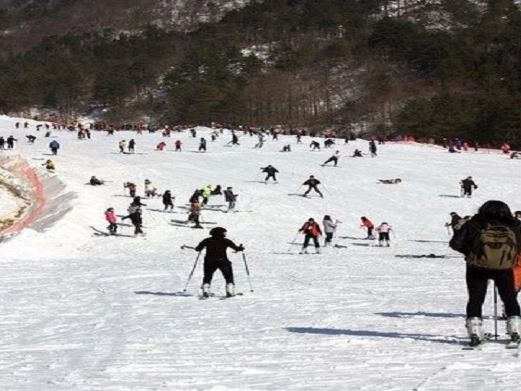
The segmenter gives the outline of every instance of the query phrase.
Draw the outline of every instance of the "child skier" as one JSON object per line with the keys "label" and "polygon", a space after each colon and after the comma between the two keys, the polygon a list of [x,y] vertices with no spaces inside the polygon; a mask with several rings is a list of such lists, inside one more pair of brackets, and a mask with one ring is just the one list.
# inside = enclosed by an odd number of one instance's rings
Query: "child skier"
{"label": "child skier", "polygon": [[315,222],[313,218],[309,218],[307,222],[297,231],[303,233],[305,236],[303,245],[302,249],[299,253],[307,253],[307,248],[311,239],[313,240],[315,248],[316,253],[320,253],[320,245],[318,239],[318,237],[322,235],[322,232],[319,225]]}
{"label": "child skier", "polygon": [[392,228],[386,222],[382,222],[376,229],[376,232],[380,233],[379,234],[379,239],[378,237],[379,245],[380,246],[382,246],[385,241],[386,247],[390,247],[390,237],[389,235],[392,230]]}
{"label": "child skier", "polygon": [[135,197],[136,195],[137,186],[134,183],[130,182],[125,182],[123,185],[124,189],[128,189],[129,190],[129,194],[131,197]]}
{"label": "child skier", "polygon": [[114,211],[114,208],[110,207],[105,212],[105,218],[109,225],[107,228],[109,232],[110,235],[115,235],[117,232],[117,223],[116,225],[117,218]]}
{"label": "child skier", "polygon": [[362,216],[361,219],[362,223],[360,227],[363,228],[367,228],[367,239],[373,240],[374,238],[373,233],[374,225],[369,219],[364,216]]}
{"label": "child skier", "polygon": [[226,297],[233,297],[235,294],[235,289],[232,265],[227,256],[226,251],[228,247],[238,252],[245,250],[242,244],[238,246],[230,240],[226,238],[226,229],[221,227],[216,227],[210,230],[210,236],[202,241],[195,247],[195,251],[200,252],[206,248],[206,252],[204,260],[204,273],[202,289],[203,298],[208,298],[210,295],[210,288],[213,275],[218,268],[221,271],[226,281]]}
{"label": "child skier", "polygon": [[324,247],[326,247],[331,244],[333,236],[336,230],[336,229],[339,222],[337,219],[334,223],[332,219],[329,215],[325,215],[323,219],[323,223],[325,236]]}

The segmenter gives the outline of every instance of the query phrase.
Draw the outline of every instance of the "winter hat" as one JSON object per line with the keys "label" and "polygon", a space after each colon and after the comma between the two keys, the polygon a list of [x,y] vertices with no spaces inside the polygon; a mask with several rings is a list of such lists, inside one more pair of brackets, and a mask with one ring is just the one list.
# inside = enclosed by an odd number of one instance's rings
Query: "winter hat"
{"label": "winter hat", "polygon": [[219,227],[214,227],[209,232],[212,237],[224,237],[227,231],[225,228]]}

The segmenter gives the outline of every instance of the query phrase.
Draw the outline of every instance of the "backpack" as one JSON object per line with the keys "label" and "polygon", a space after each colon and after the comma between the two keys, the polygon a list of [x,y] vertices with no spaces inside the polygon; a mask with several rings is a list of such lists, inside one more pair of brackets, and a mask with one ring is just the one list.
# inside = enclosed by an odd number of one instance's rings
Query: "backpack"
{"label": "backpack", "polygon": [[513,268],[516,264],[519,250],[519,245],[517,237],[512,228],[500,225],[492,225],[488,224],[485,228],[481,230],[475,240],[470,253],[466,261],[472,266],[485,269],[498,270],[505,270]]}

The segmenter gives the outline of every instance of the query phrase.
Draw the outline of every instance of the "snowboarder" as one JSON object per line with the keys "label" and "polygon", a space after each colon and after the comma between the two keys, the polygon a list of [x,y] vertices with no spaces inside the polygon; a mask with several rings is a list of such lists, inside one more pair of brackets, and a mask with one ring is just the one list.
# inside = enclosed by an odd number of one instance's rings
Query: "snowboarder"
{"label": "snowboarder", "polygon": [[207,149],[206,146],[207,143],[205,138],[201,138],[200,141],[198,151],[202,151],[206,152]]}
{"label": "snowboarder", "polygon": [[115,208],[109,207],[105,212],[105,218],[109,224],[107,228],[109,232],[110,235],[115,235],[117,232],[117,222],[116,224],[117,218],[115,214],[114,209]]}
{"label": "snowboarder", "polygon": [[461,191],[461,196],[463,197],[467,196],[469,199],[472,195],[472,191],[473,189],[477,189],[478,187],[475,183],[472,178],[472,176],[468,176],[467,178],[460,181]]}
{"label": "snowboarder", "polygon": [[105,184],[103,183],[105,182],[99,179],[95,177],[97,176],[92,176],[89,181],[89,184],[93,186],[101,185]]}
{"label": "snowboarder", "polygon": [[303,184],[303,186],[308,186],[308,188],[306,192],[302,195],[306,197],[311,190],[313,190],[320,195],[321,198],[323,198],[323,195],[317,187],[320,183],[320,181],[313,177],[315,176],[311,175],[308,180],[306,180]]}
{"label": "snowboarder", "polygon": [[326,247],[331,244],[333,236],[336,230],[336,229],[339,222],[337,219],[334,223],[332,219],[329,215],[325,215],[323,219],[323,223],[325,236],[324,247]]}
{"label": "snowboarder", "polygon": [[232,265],[227,256],[226,251],[228,247],[238,252],[244,251],[242,244],[237,246],[230,240],[226,238],[227,229],[220,227],[215,227],[210,230],[210,237],[203,240],[195,247],[195,251],[200,252],[206,248],[206,252],[204,260],[204,273],[202,289],[202,295],[207,299],[210,295],[210,288],[213,275],[218,268],[221,271],[226,281],[226,297],[233,297],[235,294],[235,286]]}
{"label": "snowboarder", "polygon": [[322,232],[319,225],[315,222],[313,218],[309,218],[307,222],[297,231],[303,233],[305,236],[303,245],[302,249],[299,253],[307,253],[307,248],[311,239],[313,240],[315,248],[316,253],[320,253],[320,245],[318,239],[318,237],[322,235]]}
{"label": "snowboarder", "polygon": [[60,147],[60,145],[58,141],[56,140],[54,140],[50,142],[49,147],[53,155],[57,155],[58,151]]}
{"label": "snowboarder", "polygon": [[136,144],[134,139],[131,139],[128,144],[128,152],[131,153],[135,153],[135,144]]}
{"label": "snowboarder", "polygon": [[360,227],[363,228],[367,228],[367,238],[365,239],[373,240],[374,238],[373,232],[374,228],[374,225],[367,217],[363,216],[361,218],[362,223]]}
{"label": "snowboarder", "polygon": [[124,189],[128,189],[129,190],[129,194],[131,197],[135,197],[136,195],[137,186],[134,183],[130,182],[125,182],[123,185]]}
{"label": "snowboarder", "polygon": [[493,280],[505,307],[505,312],[507,316],[507,332],[511,338],[512,342],[520,343],[521,322],[520,309],[517,299],[512,269],[517,263],[521,241],[521,222],[513,217],[509,207],[504,202],[492,200],[484,203],[479,209],[477,214],[459,230],[455,231],[449,245],[453,249],[465,255],[466,265],[466,282],[469,296],[466,311],[466,324],[471,346],[479,345],[484,339],[482,316],[482,306],[486,296],[488,280]]}
{"label": "snowboarder", "polygon": [[268,167],[261,168],[262,172],[266,173],[267,175],[264,181],[267,183],[267,182],[271,177],[275,183],[276,181],[277,183],[276,175],[279,171],[274,167],[271,165],[266,166]]}
{"label": "snowboarder", "polygon": [[174,206],[173,202],[173,198],[175,198],[176,197],[172,197],[171,192],[170,190],[166,190],[163,195],[162,197],[162,201],[164,206],[164,211],[168,211],[166,210],[170,209],[170,211],[173,211]]}
{"label": "snowboarder", "polygon": [[386,248],[390,246],[390,233],[393,229],[385,222],[383,222],[375,229],[377,233],[378,232],[379,236],[378,238],[379,246],[382,246],[385,241]]}
{"label": "snowboarder", "polygon": [[234,194],[232,188],[233,187],[227,187],[227,188],[224,192],[225,201],[228,202],[228,211],[231,211],[235,209],[236,201],[238,194]]}
{"label": "snowboarder", "polygon": [[369,145],[369,150],[372,158],[377,156],[377,148],[376,144],[374,140],[370,140]]}
{"label": "snowboarder", "polygon": [[340,156],[340,151],[337,150],[330,158],[325,161],[322,165],[323,166],[327,165],[329,162],[333,162],[335,167],[337,166],[338,160]]}

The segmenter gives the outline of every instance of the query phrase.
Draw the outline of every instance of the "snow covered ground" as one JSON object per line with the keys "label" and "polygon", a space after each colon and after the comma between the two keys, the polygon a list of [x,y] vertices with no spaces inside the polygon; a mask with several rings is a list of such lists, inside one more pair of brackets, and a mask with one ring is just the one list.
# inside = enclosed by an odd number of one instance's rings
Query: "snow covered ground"
{"label": "snow covered ground", "polygon": [[[63,147],[56,158],[56,175],[78,196],[71,211],[43,234],[29,229],[1,245],[0,284],[4,289],[0,298],[0,383],[5,390],[494,390],[513,390],[519,387],[521,364],[515,354],[498,343],[489,343],[481,352],[461,350],[466,338],[464,315],[466,296],[463,259],[447,247],[449,237],[444,226],[452,210],[464,215],[472,214],[487,199],[502,199],[515,210],[521,209],[519,173],[521,163],[498,154],[449,154],[439,148],[388,144],[380,147],[378,158],[341,158],[338,168],[319,166],[334,151],[308,152],[309,138],[300,146],[292,139],[269,140],[261,151],[252,148],[257,139],[243,136],[240,147],[228,147],[229,134],[208,145],[208,154],[196,153],[198,137],[210,133],[199,127],[197,140],[184,133],[165,140],[169,151],[159,152],[153,149],[163,139],[159,133],[148,135],[94,133],[92,140],[79,141],[74,133],[54,132]],[[225,226],[231,239],[245,246],[254,290],[251,294],[240,255],[231,253],[238,290],[245,295],[223,301],[224,281],[217,273],[212,287],[217,296],[203,302],[197,298],[202,272],[200,264],[188,289],[190,296],[179,296],[195,260],[195,251],[179,249],[182,244],[196,245],[209,231],[173,226],[170,219],[186,219],[184,206],[193,190],[207,184],[232,186],[239,195],[236,214],[203,210],[203,220]],[[148,200],[144,212],[145,238],[95,237],[90,226],[105,230],[104,210],[111,205],[123,215],[130,201],[123,191],[123,181],[134,181],[142,194],[144,179],[149,179],[161,190],[169,189],[177,196],[175,214],[158,213],[162,207],[160,199]],[[326,248],[321,255],[298,255],[299,246],[290,243],[301,225],[311,216],[321,221],[325,213],[342,221],[335,242],[348,248]],[[20,141],[15,149],[38,168],[47,157],[49,139],[43,138],[43,132],[14,130],[14,119],[0,118],[0,135],[15,134]],[[390,248],[369,247],[358,224],[363,214],[377,223],[388,221],[396,231]],[[311,173],[322,181],[325,198],[292,196]],[[472,199],[459,198],[458,180],[472,174],[479,187]],[[280,170],[279,184],[262,184],[259,168],[271,163]],[[136,138],[138,155],[117,154],[118,140]],[[361,141],[345,145],[339,141],[339,148],[346,157],[357,147],[367,152],[367,142]],[[114,182],[98,187],[86,186],[91,175]],[[173,153],[173,142],[178,136],[184,142],[185,152]],[[402,178],[400,185],[380,185],[376,179]],[[402,258],[395,255],[426,255],[443,255],[447,258]],[[25,133],[39,136],[34,145],[24,144]],[[290,142],[294,151],[280,154],[283,144]],[[492,314],[491,292],[483,313]],[[216,195],[209,203],[224,204],[223,199]],[[122,233],[132,233],[130,227],[120,227]],[[492,332],[492,320],[486,319],[486,327]]]}

